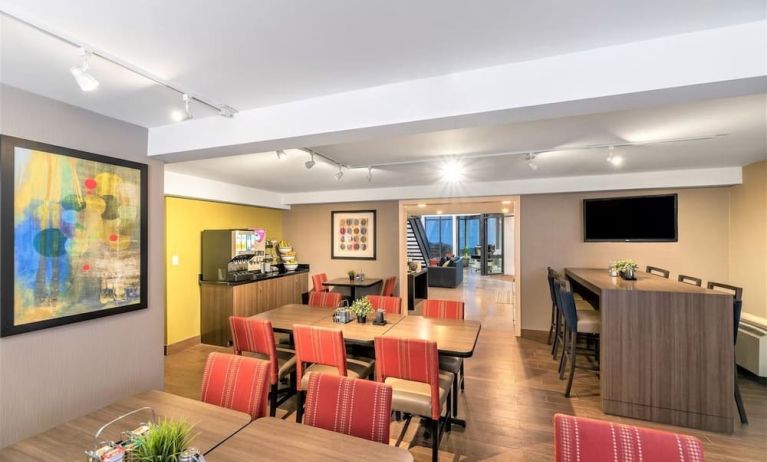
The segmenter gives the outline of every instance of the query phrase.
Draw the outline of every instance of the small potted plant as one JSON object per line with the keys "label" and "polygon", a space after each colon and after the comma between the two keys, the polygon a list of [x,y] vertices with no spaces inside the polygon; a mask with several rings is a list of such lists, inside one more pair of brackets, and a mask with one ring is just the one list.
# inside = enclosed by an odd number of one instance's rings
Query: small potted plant
{"label": "small potted plant", "polygon": [[374,311],[372,305],[367,297],[363,297],[355,300],[350,307],[350,311],[356,315],[357,321],[359,323],[366,323],[367,319],[367,315]]}
{"label": "small potted plant", "polygon": [[355,280],[356,272],[353,270],[349,270],[347,273],[350,281],[352,282]]}
{"label": "small potted plant", "polygon": [[186,421],[166,419],[152,425],[147,432],[136,438],[134,447],[129,451],[127,460],[133,462],[177,462],[182,453],[191,453],[195,452],[190,446],[191,441],[197,436],[192,433],[193,426]]}
{"label": "small potted plant", "polygon": [[630,259],[623,259],[615,261],[613,268],[620,274],[622,278],[628,280],[632,280],[636,279],[635,272],[638,267],[637,263]]}

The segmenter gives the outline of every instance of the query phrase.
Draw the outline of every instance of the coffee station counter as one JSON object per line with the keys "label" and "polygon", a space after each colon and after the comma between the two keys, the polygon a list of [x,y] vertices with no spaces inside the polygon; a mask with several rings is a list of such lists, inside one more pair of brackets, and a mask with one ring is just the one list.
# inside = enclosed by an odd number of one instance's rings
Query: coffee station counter
{"label": "coffee station counter", "polygon": [[294,271],[287,271],[280,265],[276,265],[280,271],[264,274],[254,274],[252,279],[233,282],[200,280],[200,323],[202,343],[226,347],[231,346],[231,334],[228,317],[233,316],[252,316],[288,304],[301,304],[303,294],[309,291],[309,265],[301,265]]}
{"label": "coffee station counter", "polygon": [[250,279],[235,281],[208,281],[200,280],[199,285],[220,285],[233,286],[257,282],[269,279],[273,279],[288,276],[309,272],[309,265],[300,264],[296,270],[292,271],[285,270],[281,265],[276,265],[279,269],[278,271],[274,271],[267,273],[253,273]]}

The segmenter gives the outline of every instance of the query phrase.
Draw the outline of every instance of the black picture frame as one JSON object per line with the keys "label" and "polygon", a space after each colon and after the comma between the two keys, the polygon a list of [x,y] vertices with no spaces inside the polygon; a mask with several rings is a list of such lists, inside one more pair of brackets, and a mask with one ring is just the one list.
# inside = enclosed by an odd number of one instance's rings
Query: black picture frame
{"label": "black picture frame", "polygon": [[[331,250],[331,259],[348,260],[377,260],[377,210],[338,210],[336,211],[331,211],[331,234],[330,238]],[[336,225],[341,215],[353,217],[357,214],[359,219],[371,217],[372,223],[372,242],[370,246],[372,253],[368,251],[361,256],[355,256],[347,252],[343,253],[336,245],[339,241],[341,234]]]}
{"label": "black picture frame", "polygon": [[[148,165],[131,161],[4,135],[0,135],[0,329],[0,338],[114,315],[148,308]],[[120,306],[16,325],[14,319],[15,313],[14,290],[15,220],[14,215],[15,193],[14,175],[15,163],[15,151],[17,147],[138,170],[140,179],[139,192],[139,217],[140,251],[139,278],[139,302],[129,305]]]}

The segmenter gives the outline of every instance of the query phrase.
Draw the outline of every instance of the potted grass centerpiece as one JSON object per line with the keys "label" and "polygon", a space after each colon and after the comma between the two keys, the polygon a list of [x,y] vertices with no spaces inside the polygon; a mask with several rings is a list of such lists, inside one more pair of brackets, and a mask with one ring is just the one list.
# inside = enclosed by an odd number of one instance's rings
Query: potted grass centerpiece
{"label": "potted grass centerpiece", "polygon": [[350,282],[352,282],[354,281],[356,276],[356,272],[354,270],[350,270],[347,272]]}
{"label": "potted grass centerpiece", "polygon": [[359,323],[366,323],[367,319],[367,315],[374,311],[372,305],[367,297],[363,297],[355,300],[350,307],[350,311],[356,315],[357,321]]}
{"label": "potted grass centerpiece", "polygon": [[191,458],[197,452],[189,446],[197,434],[192,434],[193,426],[187,422],[180,420],[164,419],[158,423],[152,424],[147,432],[135,439],[134,446],[128,453],[127,461],[132,462],[180,462],[185,460],[197,460]]}
{"label": "potted grass centerpiece", "polygon": [[637,263],[633,260],[629,259],[622,259],[616,261],[613,266],[616,271],[620,274],[623,279],[628,280],[635,280],[636,278],[635,272],[638,267]]}

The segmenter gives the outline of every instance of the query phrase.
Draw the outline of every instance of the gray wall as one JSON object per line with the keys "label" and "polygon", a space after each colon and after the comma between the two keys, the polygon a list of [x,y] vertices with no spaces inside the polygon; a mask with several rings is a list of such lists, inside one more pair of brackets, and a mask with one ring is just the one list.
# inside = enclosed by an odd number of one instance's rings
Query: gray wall
{"label": "gray wall", "polygon": [[163,384],[164,300],[164,229],[163,164],[146,158],[147,134],[146,129],[9,87],[0,87],[0,133],[13,136],[149,164],[149,280],[148,309],[4,338],[0,339],[0,447],[4,446],[96,409],[126,396],[148,389],[161,389]]}

